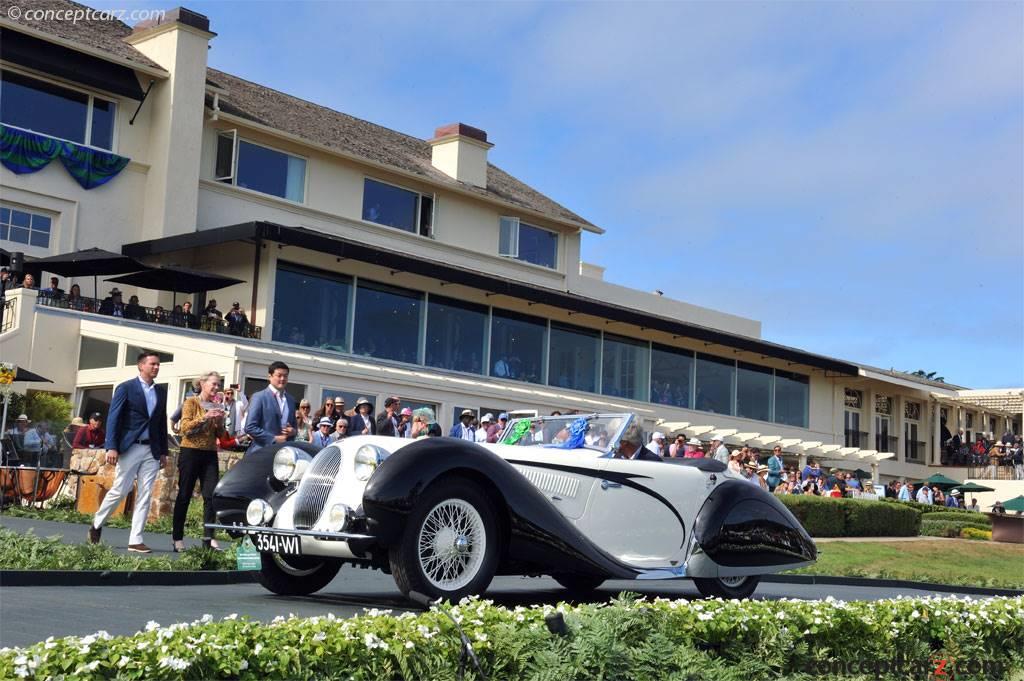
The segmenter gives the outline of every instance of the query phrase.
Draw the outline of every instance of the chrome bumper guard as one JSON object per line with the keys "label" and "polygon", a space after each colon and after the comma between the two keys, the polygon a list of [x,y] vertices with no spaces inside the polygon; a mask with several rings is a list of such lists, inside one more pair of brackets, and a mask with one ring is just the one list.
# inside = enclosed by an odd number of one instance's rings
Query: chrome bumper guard
{"label": "chrome bumper guard", "polygon": [[318,540],[329,541],[370,540],[375,539],[373,535],[339,532],[331,532],[320,530],[285,529],[262,526],[230,525],[207,523],[206,528],[250,534],[260,533],[264,534],[308,536]]}

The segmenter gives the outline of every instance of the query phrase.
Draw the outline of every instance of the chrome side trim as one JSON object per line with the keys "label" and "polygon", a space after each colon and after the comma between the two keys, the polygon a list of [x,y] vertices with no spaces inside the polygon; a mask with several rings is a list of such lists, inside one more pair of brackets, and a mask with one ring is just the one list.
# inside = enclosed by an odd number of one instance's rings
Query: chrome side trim
{"label": "chrome side trim", "polygon": [[206,528],[237,532],[245,534],[262,533],[278,535],[293,535],[308,536],[327,541],[368,540],[376,539],[373,535],[339,532],[332,532],[316,530],[286,529],[260,526],[226,525],[213,523],[205,524]]}

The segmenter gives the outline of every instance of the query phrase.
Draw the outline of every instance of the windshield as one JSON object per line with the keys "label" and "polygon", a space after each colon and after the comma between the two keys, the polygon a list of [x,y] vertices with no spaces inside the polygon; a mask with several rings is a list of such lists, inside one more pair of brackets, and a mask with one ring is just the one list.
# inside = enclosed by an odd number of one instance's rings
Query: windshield
{"label": "windshield", "polygon": [[632,414],[588,414],[586,415],[544,416],[516,419],[510,422],[498,440],[499,444],[569,449],[589,449],[606,454],[612,451],[625,427],[632,419]]}

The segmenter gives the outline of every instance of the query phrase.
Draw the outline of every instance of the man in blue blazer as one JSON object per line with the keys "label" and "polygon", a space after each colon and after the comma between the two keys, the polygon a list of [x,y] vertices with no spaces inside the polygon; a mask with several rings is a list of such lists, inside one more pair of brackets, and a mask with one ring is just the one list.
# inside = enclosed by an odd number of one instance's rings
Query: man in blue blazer
{"label": "man in blue blazer", "polygon": [[148,515],[154,482],[167,460],[167,387],[154,384],[160,368],[159,354],[143,350],[137,357],[138,377],[119,384],[114,392],[108,417],[108,427],[105,442],[107,464],[116,464],[113,486],[104,498],[87,533],[90,543],[99,543],[103,525],[137,481],[138,486],[132,518],[132,527],[127,551],[137,553],[150,553],[151,549],[144,543],[142,535]]}
{"label": "man in blue blazer", "polygon": [[291,441],[295,439],[297,425],[295,400],[285,390],[288,382],[289,368],[284,362],[276,361],[268,366],[268,387],[254,394],[249,404],[245,427],[245,432],[253,439],[246,453],[276,442]]}

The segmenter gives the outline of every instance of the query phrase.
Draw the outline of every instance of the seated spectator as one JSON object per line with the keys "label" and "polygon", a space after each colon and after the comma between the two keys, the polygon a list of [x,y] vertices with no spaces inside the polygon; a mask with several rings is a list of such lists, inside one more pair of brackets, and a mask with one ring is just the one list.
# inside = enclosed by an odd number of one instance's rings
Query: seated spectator
{"label": "seated spectator", "polygon": [[57,299],[62,298],[65,292],[59,287],[59,279],[56,277],[50,277],[50,287],[40,290],[40,295]]}
{"label": "seated spectator", "polygon": [[347,437],[349,424],[347,420],[342,417],[335,422],[334,431],[329,438],[331,443],[337,442]]}
{"label": "seated spectator", "polygon": [[139,305],[139,299],[137,295],[132,295],[124,309],[124,315],[126,319],[142,321],[148,321],[148,318],[143,307]]}
{"label": "seated spectator", "polygon": [[967,506],[967,509],[973,511],[980,512],[981,508],[978,503],[976,498],[972,498],[970,505]]}
{"label": "seated spectator", "polygon": [[192,304],[189,300],[182,304],[180,314],[181,326],[192,329],[199,328],[198,320],[196,316],[192,311]]}
{"label": "seated spectator", "polygon": [[202,316],[209,319],[219,320],[223,320],[223,315],[217,308],[217,302],[215,299],[211,299],[202,313]]}
{"label": "seated spectator", "polygon": [[78,449],[87,449],[102,448],[104,444],[105,433],[102,427],[103,417],[99,412],[95,412],[89,415],[89,422],[87,426],[79,429],[75,436],[73,443],[73,448]]}
{"label": "seated spectator", "polygon": [[961,492],[957,489],[953,489],[947,497],[946,497],[944,506],[954,508],[961,508],[960,497]]}
{"label": "seated spectator", "polygon": [[30,273],[25,274],[21,284],[21,288],[36,290],[37,286],[34,275]]}
{"label": "seated spectator", "polygon": [[67,297],[66,304],[68,308],[81,311],[91,311],[91,302],[81,296],[80,286],[77,284],[73,284]]}
{"label": "seated spectator", "polygon": [[165,310],[162,306],[157,306],[154,309],[154,313],[152,321],[159,324],[169,324],[170,320]]}
{"label": "seated spectator", "polygon": [[122,299],[122,292],[116,287],[110,291],[109,296],[101,302],[98,313],[109,316],[124,317],[124,305]]}

